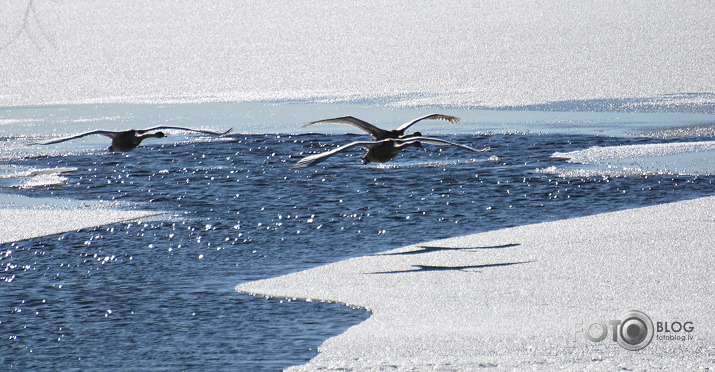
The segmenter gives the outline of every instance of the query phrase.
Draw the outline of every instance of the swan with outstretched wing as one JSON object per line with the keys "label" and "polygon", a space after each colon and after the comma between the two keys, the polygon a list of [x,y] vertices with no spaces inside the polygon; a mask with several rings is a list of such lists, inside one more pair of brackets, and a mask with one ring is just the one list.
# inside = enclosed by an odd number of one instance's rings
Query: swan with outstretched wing
{"label": "swan with outstretched wing", "polygon": [[377,141],[358,141],[347,144],[326,152],[307,156],[296,163],[291,169],[305,168],[317,164],[338,153],[354,147],[360,146],[367,151],[366,155],[362,158],[363,163],[380,162],[386,162],[392,160],[403,150],[408,147],[417,146],[421,146],[422,143],[427,144],[445,146],[456,146],[474,152],[481,152],[490,151],[489,147],[479,150],[472,147],[436,138],[419,136],[402,139],[388,139]]}
{"label": "swan with outstretched wing", "polygon": [[96,130],[86,132],[70,136],[47,140],[34,143],[32,144],[46,145],[58,143],[93,135],[101,135],[110,138],[112,142],[109,148],[110,151],[123,152],[127,152],[133,150],[140,145],[143,140],[149,138],[161,138],[167,135],[159,130],[180,130],[220,136],[227,134],[233,130],[231,129],[223,132],[217,131],[196,129],[177,126],[157,126],[146,129],[136,130],[133,129],[122,131]]}
{"label": "swan with outstretched wing", "polygon": [[350,116],[341,117],[310,122],[300,125],[306,127],[318,124],[326,124],[333,123],[350,125],[363,131],[371,135],[376,141],[387,139],[399,139],[417,136],[421,136],[421,133],[417,132],[411,134],[405,135],[405,131],[410,127],[416,123],[423,120],[443,120],[454,124],[460,120],[458,117],[436,113],[423,116],[410,121],[402,125],[396,129],[386,130],[379,128],[363,120]]}

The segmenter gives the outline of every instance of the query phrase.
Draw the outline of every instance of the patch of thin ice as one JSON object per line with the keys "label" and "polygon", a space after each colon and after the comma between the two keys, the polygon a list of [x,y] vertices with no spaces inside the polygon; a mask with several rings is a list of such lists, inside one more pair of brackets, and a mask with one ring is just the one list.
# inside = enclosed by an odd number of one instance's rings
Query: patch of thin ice
{"label": "patch of thin ice", "polygon": [[27,188],[54,186],[62,185],[68,182],[68,178],[62,176],[63,173],[72,172],[77,170],[77,168],[71,167],[63,167],[40,169],[21,169],[18,167],[8,166],[10,167],[0,167],[0,180],[6,180],[10,181],[10,187]]}
{"label": "patch of thin ice", "polygon": [[78,169],[74,167],[55,167],[57,168],[34,169],[19,170],[14,173],[0,174],[0,179],[7,178],[26,178],[39,176],[43,175],[54,174],[58,174],[68,172],[76,171]]}
{"label": "patch of thin ice", "polygon": [[162,214],[162,213],[143,211],[126,211],[101,208],[53,209],[26,209],[11,208],[7,209],[0,209],[0,244],[16,241],[57,234],[110,224],[133,220]]}
{"label": "patch of thin ice", "polygon": [[580,168],[549,166],[545,168],[538,168],[533,171],[537,173],[557,174],[563,177],[614,177],[660,175],[668,174],[687,175],[709,175],[715,173],[715,141],[703,141],[699,142],[688,142],[600,147],[592,147],[587,149],[563,153],[556,152],[552,154],[552,158],[566,159],[568,163],[588,165],[588,167]]}
{"label": "patch of thin ice", "polygon": [[578,169],[561,168],[554,166],[543,168],[538,168],[534,169],[534,173],[555,174],[560,177],[571,178],[584,178],[603,177],[607,178],[614,177],[622,177],[645,176],[664,174],[663,172],[657,172],[644,170],[640,168],[627,168],[627,167],[618,169],[614,168],[596,168],[590,169],[576,168]]}
{"label": "patch of thin ice", "polygon": [[120,204],[112,203],[78,201],[50,198],[32,198],[15,195],[0,194],[0,244],[84,229],[110,224],[164,215],[166,212],[160,212],[140,210],[122,210],[117,208]]}
{"label": "patch of thin ice", "polygon": [[17,185],[18,188],[26,189],[31,188],[43,187],[56,186],[60,186],[65,184],[70,180],[66,177],[62,177],[59,173],[49,173],[35,176],[28,179]]}
{"label": "patch of thin ice", "polygon": [[637,133],[640,137],[657,138],[686,137],[715,137],[715,125],[697,125],[693,126],[677,128],[672,128],[642,133]]}
{"label": "patch of thin ice", "polygon": [[655,144],[616,146],[601,147],[595,146],[585,150],[581,150],[564,153],[556,152],[552,154],[552,158],[556,158],[567,159],[570,163],[593,164],[604,160],[645,157],[661,156],[675,154],[708,151],[715,150],[715,141],[703,141],[699,142],[687,142],[677,143]]}

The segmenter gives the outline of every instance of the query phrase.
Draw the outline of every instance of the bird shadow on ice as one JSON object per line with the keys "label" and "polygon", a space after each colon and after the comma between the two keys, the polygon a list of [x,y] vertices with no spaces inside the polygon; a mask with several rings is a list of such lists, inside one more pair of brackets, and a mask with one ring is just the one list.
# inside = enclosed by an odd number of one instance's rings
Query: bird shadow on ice
{"label": "bird shadow on ice", "polygon": [[444,266],[422,265],[412,265],[412,269],[391,271],[368,273],[371,274],[392,274],[405,273],[420,272],[443,271],[458,271],[481,272],[477,270],[479,269],[497,267],[508,266],[536,262],[533,260],[529,261],[488,264],[457,266]]}
{"label": "bird shadow on ice", "polygon": [[402,252],[388,253],[384,253],[374,254],[374,256],[402,255],[411,255],[450,250],[456,250],[475,251],[489,249],[500,249],[514,247],[521,245],[518,243],[514,243],[512,244],[508,244],[492,246],[474,247],[448,247],[426,246],[421,246],[415,250]]}

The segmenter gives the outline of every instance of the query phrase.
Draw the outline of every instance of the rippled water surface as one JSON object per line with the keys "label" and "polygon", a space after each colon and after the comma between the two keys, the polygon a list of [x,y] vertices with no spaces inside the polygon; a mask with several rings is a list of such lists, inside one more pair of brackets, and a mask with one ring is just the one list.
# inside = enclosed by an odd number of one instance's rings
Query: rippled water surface
{"label": "rippled water surface", "polygon": [[336,156],[315,167],[301,170],[289,169],[301,156],[365,137],[354,135],[241,134],[218,140],[159,145],[148,142],[128,155],[89,150],[55,157],[32,157],[14,161],[21,166],[74,168],[65,185],[26,189],[3,187],[3,192],[39,197],[53,196],[70,199],[116,201],[125,208],[169,212],[162,217],[0,245],[0,365],[23,369],[146,369],[275,370],[307,361],[325,339],[366,318],[370,314],[338,305],[258,298],[233,293],[233,286],[240,282],[265,278],[419,242],[537,222],[553,220],[712,195],[714,176],[563,177],[535,172],[536,168],[562,167],[566,160],[551,158],[553,152],[567,152],[592,147],[668,142],[664,139],[578,135],[450,135],[442,138],[476,147],[491,146],[492,152],[478,155],[455,148],[410,149],[387,165],[361,165],[359,150]]}

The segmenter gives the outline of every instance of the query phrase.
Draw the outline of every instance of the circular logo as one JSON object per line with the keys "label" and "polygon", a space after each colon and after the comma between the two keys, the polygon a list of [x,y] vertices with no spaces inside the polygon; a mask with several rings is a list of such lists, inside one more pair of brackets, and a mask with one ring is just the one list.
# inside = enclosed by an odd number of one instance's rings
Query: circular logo
{"label": "circular logo", "polygon": [[634,351],[644,349],[651,341],[654,334],[654,327],[652,321],[645,313],[635,310],[631,310],[621,316],[621,323],[619,331],[618,343],[626,349]]}

